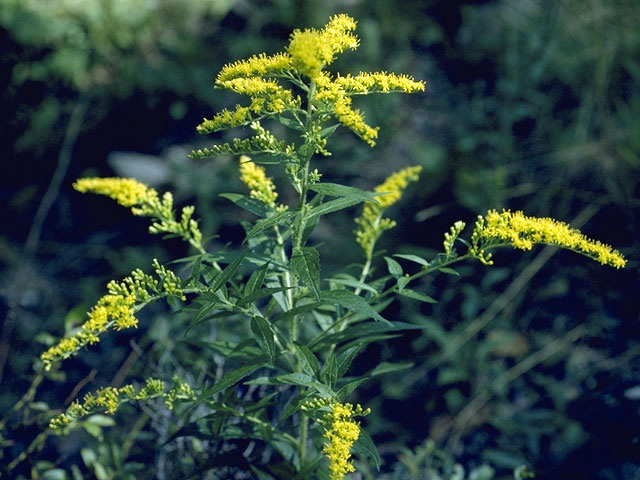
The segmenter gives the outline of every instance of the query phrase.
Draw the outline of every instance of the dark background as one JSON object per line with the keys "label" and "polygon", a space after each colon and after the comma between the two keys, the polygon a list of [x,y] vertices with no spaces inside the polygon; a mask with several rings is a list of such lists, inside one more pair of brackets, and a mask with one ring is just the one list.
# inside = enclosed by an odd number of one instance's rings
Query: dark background
{"label": "dark background", "polygon": [[[293,28],[322,27],[331,14],[345,12],[358,20],[359,50],[343,54],[332,68],[345,72],[388,70],[427,81],[425,94],[366,97],[359,102],[370,124],[382,126],[378,145],[372,149],[344,129],[333,136],[332,156],[315,163],[325,179],[369,189],[405,165],[422,164],[423,176],[391,213],[399,224],[381,243],[389,252],[434,254],[441,246],[444,231],[459,218],[470,224],[488,208],[509,208],[566,221],[623,252],[630,262],[619,272],[569,252],[538,248],[531,252],[499,251],[493,267],[463,264],[460,277],[435,276],[426,287],[438,305],[392,304],[385,316],[431,323],[430,329],[369,348],[352,368],[355,375],[382,361],[415,361],[415,368],[364,385],[353,399],[374,411],[364,422],[385,460],[380,478],[423,478],[427,468],[447,470],[455,459],[469,469],[487,462],[501,475],[525,463],[541,478],[640,479],[640,329],[638,299],[640,116],[640,5],[635,0],[491,1],[299,1],[72,0],[17,2],[0,0],[1,91],[0,172],[0,412],[9,408],[28,387],[33,359],[104,294],[104,284],[158,258],[163,261],[190,253],[179,242],[147,236],[147,220],[134,217],[108,199],[74,193],[70,184],[81,175],[133,176],[161,190],[172,190],[178,204],[194,203],[205,233],[220,235],[209,248],[242,238],[235,208],[217,194],[242,190],[233,158],[194,163],[186,158],[190,150],[225,137],[197,137],[194,126],[204,117],[242,100],[211,87],[222,65],[261,52],[280,52]],[[113,382],[134,341],[149,348],[135,373],[190,354],[170,339],[167,313],[160,308],[145,314],[146,322],[135,335],[119,335],[67,362],[63,377],[49,379],[37,400],[59,409],[79,382],[89,379],[82,393]],[[326,274],[363,259],[350,235],[356,210],[327,219],[316,234]],[[3,456],[11,459],[39,430],[37,418],[4,432]],[[63,444],[49,442],[41,458],[72,463],[85,438]],[[102,441],[117,443],[117,426]]]}

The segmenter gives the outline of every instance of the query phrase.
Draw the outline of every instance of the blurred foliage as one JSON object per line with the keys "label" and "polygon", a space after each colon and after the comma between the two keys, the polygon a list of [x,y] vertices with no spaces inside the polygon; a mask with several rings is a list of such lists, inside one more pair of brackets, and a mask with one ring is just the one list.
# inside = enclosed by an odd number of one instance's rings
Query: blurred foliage
{"label": "blurred foliage", "polygon": [[[365,423],[382,450],[384,476],[400,479],[422,474],[454,478],[454,457],[468,468],[468,478],[485,463],[494,466],[497,478],[510,478],[512,470],[523,463],[532,465],[539,478],[632,478],[638,473],[640,314],[637,303],[639,242],[640,74],[640,13],[636,0],[486,1],[408,0],[400,8],[392,1],[192,0],[0,0],[2,109],[0,145],[6,154],[1,169],[0,277],[3,323],[0,341],[1,410],[14,403],[28,385],[30,362],[51,340],[47,334],[71,328],[103,291],[105,281],[163,253],[144,236],[144,225],[101,198],[81,200],[70,189],[71,180],[86,173],[133,175],[146,182],[149,177],[179,193],[193,192],[207,233],[219,232],[221,244],[241,234],[229,227],[231,208],[216,195],[237,181],[234,161],[194,164],[184,154],[199,143],[192,129],[205,113],[230,105],[231,98],[211,89],[213,77],[223,63],[261,51],[274,52],[295,25],[318,26],[330,14],[344,10],[358,19],[363,46],[356,62],[346,56],[336,68],[357,72],[381,64],[428,81],[427,94],[419,98],[388,97],[374,105],[359,103],[371,124],[382,125],[379,146],[372,151],[345,132],[322,172],[327,180],[340,177],[357,187],[371,188],[388,173],[412,162],[424,166],[423,183],[413,190],[414,204],[396,213],[400,224],[389,240],[411,252],[440,248],[441,234],[458,217],[472,222],[475,212],[504,207],[583,224],[583,232],[619,247],[631,261],[625,272],[604,272],[562,253],[558,261],[550,249],[526,255],[501,254],[489,271],[466,265],[463,277],[441,277],[424,288],[440,302],[436,306],[392,305],[390,314],[430,326],[423,333],[370,348],[359,369],[367,372],[374,362],[413,361],[415,368],[388,376],[364,388],[356,400],[374,410]],[[140,463],[153,455],[157,469],[169,462],[197,462],[206,443],[184,439],[159,447],[156,437],[166,440],[166,420],[161,411],[140,411],[128,437],[99,418],[87,420],[86,435],[48,444],[29,474],[36,478],[66,478],[50,468],[64,462],[82,478],[90,472],[98,478],[142,478]],[[187,358],[166,311],[145,313],[147,328],[134,338],[122,334],[75,361],[73,375],[48,380],[42,408],[63,404],[73,391],[91,385],[115,384],[150,369],[166,374],[200,359]],[[22,249],[40,199],[50,182],[75,107],[87,104],[68,175],[44,226],[39,248],[27,255]],[[36,409],[13,438],[1,446],[12,457],[38,433]],[[344,248],[320,250],[324,260],[358,258],[358,244],[345,242]],[[320,225],[319,239],[336,237],[347,215],[332,225]],[[442,463],[433,464],[433,450],[426,438],[442,446]],[[96,376],[97,365],[111,365]]]}

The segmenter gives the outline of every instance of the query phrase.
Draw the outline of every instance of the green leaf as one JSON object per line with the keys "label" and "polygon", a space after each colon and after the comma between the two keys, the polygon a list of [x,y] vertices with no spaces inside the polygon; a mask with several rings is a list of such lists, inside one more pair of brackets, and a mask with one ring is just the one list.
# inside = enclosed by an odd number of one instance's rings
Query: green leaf
{"label": "green leaf", "polygon": [[259,470],[255,467],[253,465],[249,465],[249,467],[254,474],[257,478],[259,480],[277,480],[273,476],[261,470]]}
{"label": "green leaf", "polygon": [[333,388],[337,382],[338,374],[338,367],[335,354],[332,352],[326,362],[321,373],[321,379],[326,383]]}
{"label": "green leaf", "polygon": [[375,197],[370,193],[357,188],[333,183],[318,183],[309,186],[309,189],[321,194],[336,197],[343,197],[355,199],[360,199],[363,201],[374,201]]}
{"label": "green leaf", "polygon": [[341,352],[337,355],[337,374],[339,378],[345,375],[354,359],[355,359],[362,349],[362,346],[353,346]]}
{"label": "green leaf", "polygon": [[316,207],[312,208],[306,217],[307,221],[319,216],[323,215],[344,209],[365,201],[365,199],[361,198],[347,197],[337,198],[337,199],[326,202]]}
{"label": "green leaf", "polygon": [[268,358],[265,356],[251,363],[239,367],[226,373],[215,385],[203,392],[198,400],[198,404],[201,400],[205,400],[235,384],[252,373],[256,370],[264,366],[268,363]]}
{"label": "green leaf", "polygon": [[346,340],[365,338],[365,337],[383,333],[408,330],[426,329],[430,327],[424,325],[402,322],[367,322],[347,327],[344,331],[327,334],[320,334],[307,345],[312,351],[316,351]]}
{"label": "green leaf", "polygon": [[403,270],[400,264],[396,261],[390,257],[386,256],[384,258],[387,264],[388,270],[391,275],[395,278],[400,278],[403,274]]}
{"label": "green leaf", "polygon": [[410,254],[394,254],[393,256],[417,263],[425,267],[427,267],[430,265],[428,261],[418,256]]}
{"label": "green leaf", "polygon": [[262,298],[287,290],[293,287],[271,287],[267,288],[261,289],[239,299],[236,303],[239,307],[244,307],[244,306]]}
{"label": "green leaf", "polygon": [[300,373],[289,373],[291,374],[286,374],[275,377],[275,380],[281,383],[297,385],[314,389],[322,396],[328,398],[333,397],[334,393],[330,387],[319,382],[308,375]]}
{"label": "green leaf", "polygon": [[406,286],[411,281],[410,276],[406,275],[398,278],[397,279],[398,292],[401,293],[403,289],[404,290]]}
{"label": "green leaf", "polygon": [[369,372],[367,374],[368,377],[372,377],[386,374],[408,369],[413,368],[415,364],[414,362],[406,362],[398,363],[386,362],[382,362]]}
{"label": "green leaf", "polygon": [[271,365],[274,365],[276,356],[274,334],[268,321],[262,317],[253,317],[251,321],[251,330],[260,348],[267,356]]}
{"label": "green leaf", "polygon": [[282,124],[288,128],[295,130],[302,131],[304,130],[303,127],[298,120],[286,117],[279,115],[278,119]]}
{"label": "green leaf", "polygon": [[303,143],[298,149],[298,153],[299,157],[305,160],[307,160],[311,158],[315,152],[317,147],[316,146],[315,142],[313,143]]}
{"label": "green leaf", "polygon": [[373,460],[377,470],[380,471],[381,461],[379,454],[371,437],[364,429],[361,429],[357,440],[353,446],[353,450],[356,454],[367,456]]}
{"label": "green leaf", "polygon": [[364,347],[371,343],[378,343],[382,342],[396,338],[402,337],[402,334],[377,334],[375,335],[366,335],[366,336],[354,339],[349,342],[345,343],[345,348],[350,348],[355,346],[360,347]]}
{"label": "green leaf", "polygon": [[428,295],[413,291],[413,290],[404,288],[406,289],[399,290],[399,294],[412,299],[427,303],[437,303],[439,302]]}
{"label": "green leaf", "polygon": [[319,276],[320,268],[319,255],[316,249],[312,247],[304,247],[294,250],[291,260],[291,268],[296,277],[308,287],[309,287],[314,294],[316,299],[320,300]]}
{"label": "green leaf", "polygon": [[253,272],[246,284],[245,289],[245,295],[249,295],[251,294],[262,286],[265,277],[270,264],[270,262],[267,262],[258,269]]}
{"label": "green leaf", "polygon": [[191,272],[189,276],[185,282],[185,286],[193,283],[198,284],[200,276],[201,270],[202,255],[198,255],[195,259],[192,266]]}
{"label": "green leaf", "polygon": [[274,210],[263,202],[249,196],[235,193],[223,193],[218,196],[229,200],[241,208],[261,217],[265,217]]}
{"label": "green leaf", "polygon": [[109,427],[114,426],[116,422],[113,417],[99,414],[95,414],[88,417],[84,420],[84,423],[91,423],[101,427]]}
{"label": "green leaf", "polygon": [[347,396],[357,389],[360,385],[370,380],[368,377],[364,377],[350,382],[342,386],[336,393],[337,400],[343,403]]}
{"label": "green leaf", "polygon": [[321,137],[325,138],[332,134],[341,124],[342,123],[337,123],[333,125],[325,128],[320,131],[319,134]]}
{"label": "green leaf", "polygon": [[250,250],[244,249],[236,259],[230,264],[216,277],[212,286],[210,291],[215,292],[229,281],[237,271],[241,263]]}
{"label": "green leaf", "polygon": [[338,304],[349,310],[353,311],[382,322],[391,323],[374,310],[374,308],[370,305],[361,297],[347,290],[334,290],[330,291],[322,291],[321,298],[323,302]]}
{"label": "green leaf", "polygon": [[267,218],[258,220],[253,227],[248,233],[243,243],[252,238],[256,236],[266,229],[271,228],[279,223],[286,222],[290,218],[297,212],[293,211],[287,210],[282,212],[277,213],[274,215]]}
{"label": "green leaf", "polygon": [[39,477],[43,480],[68,480],[68,476],[65,470],[59,469],[50,469],[43,473],[41,477]]}
{"label": "green leaf", "polygon": [[314,377],[318,375],[319,365],[318,360],[314,353],[308,348],[304,345],[295,343],[295,354],[302,369],[304,373]]}
{"label": "green leaf", "polygon": [[277,376],[276,380],[282,383],[308,387],[316,381],[312,377],[306,374],[300,373],[290,373]]}
{"label": "green leaf", "polygon": [[81,449],[80,454],[82,458],[85,465],[90,468],[97,460],[97,455],[95,451],[93,449],[85,447]]}
{"label": "green leaf", "polygon": [[376,289],[365,283],[357,281],[357,280],[349,278],[337,278],[333,277],[333,278],[327,280],[330,282],[335,283],[339,285],[343,285],[348,286],[354,288],[360,288],[358,289],[369,291],[375,294],[379,293]]}
{"label": "green leaf", "polygon": [[446,267],[442,267],[438,269],[441,272],[446,273],[451,275],[460,276],[460,275],[456,270]]}
{"label": "green leaf", "polygon": [[283,320],[311,311],[325,304],[322,302],[312,302],[310,303],[304,304],[296,307],[283,313],[277,317],[274,321],[274,323]]}

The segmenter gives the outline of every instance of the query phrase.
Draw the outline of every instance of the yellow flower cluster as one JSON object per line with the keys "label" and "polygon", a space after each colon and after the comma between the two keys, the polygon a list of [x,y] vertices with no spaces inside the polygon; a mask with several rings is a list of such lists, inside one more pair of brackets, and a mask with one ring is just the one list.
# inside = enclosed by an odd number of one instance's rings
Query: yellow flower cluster
{"label": "yellow flower cluster", "polygon": [[411,182],[417,181],[422,168],[421,166],[413,166],[401,170],[391,175],[381,184],[375,187],[375,191],[384,194],[376,197],[376,202],[366,202],[363,208],[363,214],[354,220],[358,226],[355,232],[356,240],[363,249],[367,258],[371,257],[375,243],[383,232],[394,227],[396,224],[393,220],[381,217],[384,210],[399,201],[403,192]]}
{"label": "yellow flower cluster", "polygon": [[342,14],[331,17],[328,24],[321,30],[312,29],[296,30],[292,33],[287,50],[291,57],[294,68],[300,73],[314,80],[323,68],[334,61],[336,54],[343,52],[346,48],[355,49],[359,46],[359,39],[352,33],[356,27],[356,23],[349,15]]}
{"label": "yellow flower cluster", "polygon": [[400,75],[383,72],[370,73],[361,72],[357,75],[337,76],[334,82],[347,94],[367,94],[380,92],[384,93],[395,92],[414,93],[420,91],[424,91],[426,85],[422,82],[418,82],[406,75]]}
{"label": "yellow flower cluster", "polygon": [[291,70],[291,57],[285,53],[281,53],[269,56],[262,52],[261,54],[253,56],[248,59],[235,62],[224,66],[218,75],[216,83],[222,84],[222,83],[239,77],[268,76],[275,76]]}
{"label": "yellow flower cluster", "polygon": [[620,268],[625,267],[626,261],[618,251],[598,241],[590,239],[576,229],[571,228],[568,224],[549,218],[526,217],[521,211],[512,212],[506,209],[500,213],[494,210],[490,210],[485,217],[479,217],[472,235],[470,252],[483,258],[485,249],[503,244],[524,250],[529,250],[536,244],[554,245],[580,253],[597,261],[602,264]]}
{"label": "yellow flower cluster", "polygon": [[149,232],[154,234],[163,233],[178,235],[202,252],[202,234],[199,229],[198,222],[192,218],[195,209],[192,205],[183,207],[180,220],[176,219],[173,207],[173,195],[167,191],[160,199],[156,190],[132,178],[93,178],[78,179],[73,185],[75,189],[83,193],[89,192],[104,195],[116,200],[118,204],[131,208],[132,213],[137,216],[153,217],[155,220],[149,228]]}
{"label": "yellow flower cluster", "polygon": [[130,384],[120,388],[106,387],[100,389],[94,394],[89,393],[84,396],[82,403],[76,400],[69,407],[66,412],[55,417],[49,422],[49,427],[53,429],[60,429],[77,419],[98,412],[105,412],[109,414],[114,414],[120,405],[127,402],[145,400],[157,397],[165,397],[165,402],[171,410],[176,399],[195,399],[195,394],[189,385],[174,376],[174,386],[165,394],[165,383],[158,379],[151,378],[147,379],[144,386],[138,391]]}
{"label": "yellow flower cluster", "polygon": [[456,221],[452,227],[450,227],[450,232],[445,232],[443,244],[446,257],[450,257],[454,246],[455,241],[466,225],[465,222],[460,221]]}
{"label": "yellow flower cluster", "polygon": [[[288,110],[300,112],[301,100],[279,84],[277,79],[285,79],[309,92],[309,101],[318,114],[331,114],[373,147],[379,129],[367,125],[361,112],[351,107],[351,96],[360,94],[398,92],[412,93],[425,90],[425,83],[415,81],[411,77],[383,72],[361,73],[355,76],[333,76],[323,70],[335,60],[337,55],[347,49],[356,49],[360,43],[355,33],[356,21],[345,13],[331,17],[327,25],[320,29],[295,30],[291,35],[286,52],[270,56],[262,54],[224,66],[216,81],[216,86],[247,95],[252,99],[249,107],[237,105],[234,111],[223,110],[210,119],[205,119],[197,128],[200,133],[208,133],[247,124],[264,116],[283,113]],[[309,78],[306,84],[303,77]]]}
{"label": "yellow flower cluster", "polygon": [[318,422],[325,427],[324,436],[328,441],[322,450],[329,459],[330,480],[342,480],[347,473],[354,471],[354,467],[349,461],[351,455],[350,451],[353,444],[358,438],[360,433],[360,425],[353,420],[355,416],[365,416],[370,413],[370,409],[363,409],[360,404],[354,405],[347,403],[340,403],[328,398],[312,398],[304,402],[300,407],[303,411],[314,412],[327,412],[316,418]]}
{"label": "yellow flower cluster", "polygon": [[289,161],[295,158],[295,145],[291,144],[287,146],[284,140],[278,141],[276,137],[263,127],[257,120],[250,124],[250,128],[255,131],[255,135],[244,139],[234,138],[231,143],[226,143],[212,146],[211,148],[203,148],[194,151],[188,156],[193,159],[201,159],[211,157],[218,155],[230,154],[234,155],[269,154],[283,158]]}
{"label": "yellow flower cluster", "polygon": [[256,164],[247,156],[240,156],[240,177],[242,181],[250,190],[250,196],[264,203],[270,207],[275,208],[278,195],[275,185],[271,179],[267,177],[264,168]]}
{"label": "yellow flower cluster", "polygon": [[76,181],[73,186],[76,190],[83,193],[90,192],[107,196],[115,200],[121,205],[127,207],[132,207],[137,205],[152,204],[159,202],[158,195],[155,190],[132,178],[84,178]]}
{"label": "yellow flower cluster", "polygon": [[236,105],[235,109],[231,111],[224,109],[218,113],[211,119],[204,118],[202,123],[196,127],[197,133],[210,133],[230,128],[234,128],[245,124],[251,121],[251,108]]}
{"label": "yellow flower cluster", "polygon": [[179,279],[174,272],[168,270],[154,259],[153,265],[159,281],[137,269],[131,275],[120,282],[112,281],[107,285],[109,293],[98,300],[96,304],[88,313],[88,319],[73,336],[65,338],[41,354],[44,370],[49,371],[55,362],[68,358],[84,346],[94,344],[100,341],[99,336],[110,328],[117,330],[137,327],[138,320],[135,316],[135,311],[143,305],[158,298],[170,295],[185,300]]}
{"label": "yellow flower cluster", "polygon": [[330,480],[342,480],[346,474],[355,470],[353,466],[349,461],[351,455],[350,451],[353,444],[358,438],[360,433],[360,427],[358,423],[353,420],[355,415],[366,415],[369,411],[363,411],[360,405],[354,406],[348,403],[343,404],[339,403],[334,403],[330,405],[330,412],[324,421],[326,425],[324,436],[328,441],[323,450],[329,460]]}
{"label": "yellow flower cluster", "polygon": [[360,111],[351,108],[351,96],[361,94],[398,92],[411,93],[425,90],[424,82],[417,82],[407,76],[390,74],[384,72],[370,73],[361,73],[354,77],[349,75],[344,77],[339,76],[335,78],[327,72],[320,72],[314,79],[316,86],[316,93],[314,99],[334,114],[337,119],[345,126],[350,129],[373,147],[380,129],[371,127],[364,121],[364,117]]}

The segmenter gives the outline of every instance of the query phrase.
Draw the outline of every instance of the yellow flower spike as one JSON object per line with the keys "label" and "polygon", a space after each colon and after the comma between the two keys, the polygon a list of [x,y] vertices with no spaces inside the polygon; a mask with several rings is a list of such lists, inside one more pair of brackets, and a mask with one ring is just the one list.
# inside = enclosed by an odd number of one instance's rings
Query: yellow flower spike
{"label": "yellow flower spike", "polygon": [[374,188],[376,192],[386,192],[384,195],[376,197],[376,200],[381,209],[387,208],[400,200],[403,191],[406,189],[410,182],[417,181],[422,168],[421,166],[414,166],[405,168],[391,175],[381,184]]}
{"label": "yellow flower spike", "polygon": [[375,140],[378,135],[379,127],[373,128],[366,124],[363,116],[358,110],[354,110],[350,107],[351,99],[347,97],[339,99],[334,106],[333,112],[338,120],[345,126],[350,129],[366,142],[372,147],[375,146]]}
{"label": "yellow flower spike", "polygon": [[358,439],[360,432],[360,425],[352,419],[357,415],[367,415],[369,411],[364,411],[359,404],[355,407],[351,404],[333,403],[329,405],[330,411],[323,421],[325,428],[324,436],[329,442],[324,446],[323,451],[329,460],[330,480],[342,480],[346,474],[355,471],[354,467],[349,460],[351,456],[350,450],[354,442]]}
{"label": "yellow flower spike", "polygon": [[156,190],[132,178],[94,178],[79,179],[72,185],[75,189],[83,193],[88,192],[105,195],[115,200],[122,206],[130,207],[133,215],[151,217],[157,220],[149,228],[149,232],[153,234],[160,233],[170,233],[178,235],[204,254],[204,248],[201,243],[202,235],[195,220],[191,218],[194,211],[194,206],[184,206],[180,221],[176,220],[173,208],[173,198],[171,193],[167,192],[160,198]]}
{"label": "yellow flower spike", "polygon": [[362,215],[354,220],[358,226],[355,231],[356,239],[363,249],[367,258],[371,257],[375,243],[383,232],[394,227],[397,223],[387,218],[382,218],[382,214],[384,210],[399,201],[403,192],[411,182],[417,181],[422,168],[421,166],[413,166],[401,170],[391,175],[381,184],[375,187],[375,191],[385,194],[377,197],[375,202],[365,202]]}
{"label": "yellow flower spike", "polygon": [[343,52],[346,48],[355,49],[360,45],[357,36],[351,33],[356,27],[356,22],[349,16],[341,14],[331,17],[328,24],[321,30],[312,29],[296,30],[291,34],[291,38],[287,50],[291,58],[292,66],[300,73],[314,79],[318,76],[323,68],[334,61],[336,54]]}
{"label": "yellow flower spike", "polygon": [[295,29],[291,35],[290,42],[287,49],[292,60],[292,64],[296,71],[313,79],[318,75],[325,65],[327,60],[332,56],[326,44],[323,44],[321,33],[314,29],[308,29],[302,30]]}
{"label": "yellow flower spike", "polygon": [[184,301],[185,299],[180,280],[175,273],[165,268],[154,259],[153,266],[156,274],[160,280],[154,278],[138,269],[120,282],[112,281],[108,283],[107,288],[109,293],[100,298],[94,307],[87,314],[88,318],[78,331],[72,336],[64,339],[41,354],[41,358],[45,370],[49,371],[55,363],[71,356],[83,347],[94,344],[100,341],[100,335],[110,329],[119,330],[137,327],[138,320],[135,315],[135,311],[146,303],[168,295],[177,297]]}
{"label": "yellow flower spike", "polygon": [[472,242],[471,253],[478,254],[485,249],[502,244],[506,244],[521,250],[530,250],[534,245],[541,244],[553,245],[571,250],[593,259],[604,265],[609,265],[616,268],[622,268],[626,265],[626,261],[622,255],[611,247],[596,240],[590,239],[576,229],[571,228],[568,224],[549,218],[526,217],[521,211],[512,212],[504,209],[501,213],[490,209],[485,218],[479,218],[472,236]]}
{"label": "yellow flower spike", "polygon": [[118,204],[126,207],[130,207],[147,203],[152,204],[158,202],[158,195],[155,190],[132,178],[84,178],[76,181],[73,186],[76,190],[83,193],[90,192],[107,196],[117,201]]}
{"label": "yellow flower spike", "polygon": [[348,95],[360,94],[400,92],[409,93],[413,93],[426,90],[424,82],[418,82],[409,76],[383,72],[369,73],[361,73],[356,76],[338,76],[334,82]]}
{"label": "yellow flower spike", "polygon": [[280,53],[270,56],[263,54],[253,56],[246,60],[239,61],[225,65],[217,77],[216,84],[219,85],[225,82],[236,78],[243,77],[264,76],[278,74],[288,71],[292,68],[291,57],[285,53]]}
{"label": "yellow flower spike", "polygon": [[238,127],[251,121],[251,112],[249,107],[244,107],[237,105],[235,109],[232,111],[225,109],[218,113],[211,119],[203,119],[202,123],[195,128],[200,133],[211,133],[226,129]]}
{"label": "yellow flower spike", "polygon": [[275,185],[271,179],[267,177],[264,168],[256,164],[247,156],[240,156],[240,176],[241,180],[250,190],[250,196],[264,203],[270,207],[275,208],[278,195]]}
{"label": "yellow flower spike", "polygon": [[110,387],[99,388],[95,395],[91,393],[85,395],[82,402],[74,401],[65,412],[53,418],[48,425],[54,430],[63,428],[75,420],[88,415],[100,412],[115,414],[121,404],[133,401],[142,401],[159,397],[165,398],[165,402],[171,410],[176,400],[194,399],[196,395],[189,385],[178,378],[174,377],[174,385],[169,391],[165,393],[165,381],[153,378],[148,378],[144,386],[138,390],[131,383],[120,388]]}
{"label": "yellow flower spike", "polygon": [[[323,124],[331,115],[373,147],[378,135],[378,128],[367,124],[362,113],[351,106],[351,96],[364,94],[398,92],[412,93],[425,90],[425,84],[405,75],[381,72],[342,76],[329,74],[324,69],[334,61],[337,55],[348,49],[356,49],[359,45],[359,40],[355,33],[356,21],[348,15],[339,14],[331,17],[322,29],[297,29],[292,32],[286,52],[270,56],[262,54],[224,66],[216,81],[216,87],[225,88],[250,97],[250,106],[237,106],[234,111],[223,110],[210,119],[205,119],[196,129],[201,133],[211,133],[216,131],[245,125],[263,118],[293,111],[296,118],[312,111]],[[202,158],[228,153],[255,154],[250,143],[202,149],[192,153],[192,158]],[[288,81],[308,93],[307,112],[301,111],[302,99],[280,85],[280,81]],[[317,153],[325,155],[329,153],[320,142],[327,139],[323,138],[318,143]],[[246,147],[242,153],[234,151]]]}
{"label": "yellow flower spike", "polygon": [[329,64],[333,61],[335,54],[340,53],[347,49],[356,50],[359,45],[359,41],[358,37],[350,32],[355,31],[357,23],[353,18],[345,14],[340,14],[330,17],[328,24],[321,30],[322,41],[327,44],[331,51],[331,58],[325,63]]}

